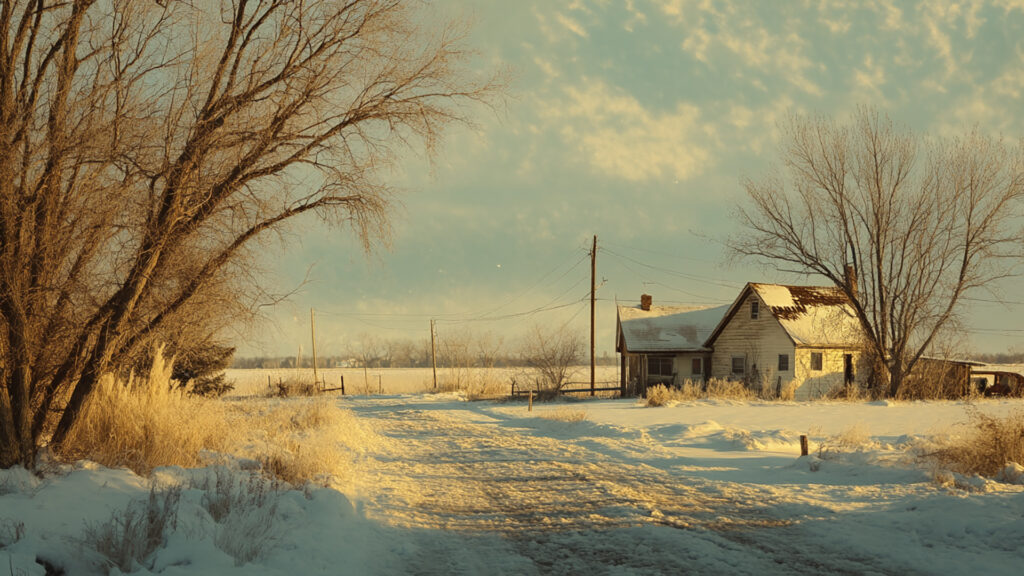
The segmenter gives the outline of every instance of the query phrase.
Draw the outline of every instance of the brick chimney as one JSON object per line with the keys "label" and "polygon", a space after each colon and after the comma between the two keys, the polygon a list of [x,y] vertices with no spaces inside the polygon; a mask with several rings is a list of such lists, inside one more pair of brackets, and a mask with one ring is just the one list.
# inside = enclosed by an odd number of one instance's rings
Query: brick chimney
{"label": "brick chimney", "polygon": [[650,311],[652,303],[652,296],[647,294],[641,294],[641,309],[645,311]]}
{"label": "brick chimney", "polygon": [[845,270],[845,281],[853,297],[857,297],[858,293],[857,278],[855,268],[852,264],[847,264]]}

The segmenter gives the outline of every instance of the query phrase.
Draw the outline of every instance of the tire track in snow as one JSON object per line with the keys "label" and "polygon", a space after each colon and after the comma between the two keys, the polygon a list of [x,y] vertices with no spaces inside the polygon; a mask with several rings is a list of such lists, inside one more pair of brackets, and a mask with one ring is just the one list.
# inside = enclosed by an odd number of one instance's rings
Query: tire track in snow
{"label": "tire track in snow", "polygon": [[[386,451],[370,456],[362,492],[368,500],[367,516],[399,529],[440,530],[474,540],[483,535],[500,536],[506,554],[514,553],[529,560],[533,570],[516,569],[516,573],[565,574],[582,572],[603,573],[613,566],[629,566],[634,573],[737,573],[832,574],[891,573],[868,558],[846,557],[831,560],[825,551],[806,551],[792,546],[790,522],[773,517],[759,494],[663,470],[642,462],[618,459],[570,438],[556,438],[504,425],[484,414],[433,408],[424,409],[377,403],[373,410],[356,411],[372,421],[379,434],[390,439]],[[433,541],[410,563],[410,573],[427,574],[457,573],[471,561],[456,543]],[[682,541],[705,554],[689,556],[684,550],[650,551],[642,541],[656,528],[669,527],[683,531]],[[720,557],[739,558],[738,564],[721,564]],[[645,568],[646,554],[657,559]]]}

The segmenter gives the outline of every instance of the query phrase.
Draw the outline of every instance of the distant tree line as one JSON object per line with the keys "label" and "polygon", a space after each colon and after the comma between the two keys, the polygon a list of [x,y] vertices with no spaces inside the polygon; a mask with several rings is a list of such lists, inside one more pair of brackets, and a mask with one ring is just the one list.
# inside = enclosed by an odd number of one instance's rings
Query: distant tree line
{"label": "distant tree line", "polygon": [[[450,334],[439,334],[435,344],[436,363],[438,367],[461,367],[494,368],[529,366],[536,353],[530,348],[534,341],[529,337],[516,342],[507,343],[504,337],[489,332],[478,334],[465,332]],[[317,356],[317,368],[351,367],[356,368],[424,368],[431,366],[431,343],[429,338],[419,340],[409,339],[388,339],[375,336],[363,335],[345,350]],[[312,357],[303,348],[302,355],[235,357],[231,367],[243,369],[312,368]],[[618,359],[606,351],[595,359],[598,365],[614,365]],[[576,355],[576,362],[582,364],[590,361],[580,345]]]}

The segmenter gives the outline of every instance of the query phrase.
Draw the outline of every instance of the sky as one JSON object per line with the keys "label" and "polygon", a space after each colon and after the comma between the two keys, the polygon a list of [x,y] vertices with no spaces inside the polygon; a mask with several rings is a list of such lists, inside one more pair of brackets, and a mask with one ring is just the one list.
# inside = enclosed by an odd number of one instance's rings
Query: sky
{"label": "sky", "polygon": [[[951,137],[974,127],[1014,142],[1024,135],[1024,0],[904,2],[898,1],[516,0],[435,0],[427,4],[440,17],[472,20],[468,44],[478,51],[476,66],[511,69],[513,76],[506,105],[496,112],[482,108],[473,112],[476,128],[454,127],[433,163],[412,151],[384,177],[401,192],[391,248],[366,256],[348,231],[303,222],[287,248],[267,253],[268,284],[280,291],[298,288],[288,301],[265,311],[269,321],[234,334],[239,355],[286,355],[309,349],[310,308],[315,309],[318,353],[336,354],[370,338],[429,340],[429,319],[436,318],[439,337],[486,334],[513,347],[531,327],[568,325],[586,338],[589,315],[589,246],[597,235],[597,354],[614,354],[615,304],[637,304],[642,293],[652,294],[655,304],[721,305],[732,301],[746,282],[822,283],[820,279],[788,276],[762,264],[731,259],[722,243],[740,230],[734,211],[744,200],[742,179],[763,177],[779,165],[779,122],[791,113],[824,114],[845,120],[860,104],[874,106],[913,131]],[[965,350],[989,352],[1024,351],[1024,285],[1019,277],[997,286],[1007,303],[972,301],[965,311]]]}

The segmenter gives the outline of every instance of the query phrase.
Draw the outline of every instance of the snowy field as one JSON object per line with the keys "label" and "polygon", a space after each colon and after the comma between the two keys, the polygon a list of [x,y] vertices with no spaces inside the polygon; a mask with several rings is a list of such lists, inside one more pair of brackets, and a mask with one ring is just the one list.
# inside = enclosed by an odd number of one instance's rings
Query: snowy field
{"label": "snowy field", "polygon": [[[433,391],[434,371],[430,368],[372,368],[365,371],[361,368],[329,368],[317,370],[317,379],[326,383],[328,387],[339,387],[343,377],[346,387],[346,393],[358,395],[377,394],[413,394]],[[507,395],[513,377],[523,382],[524,368],[451,368],[440,366],[436,370],[439,388],[487,388],[494,392]],[[313,369],[231,369],[226,371],[226,378],[236,386],[229,396],[259,396],[273,390],[278,382],[296,381],[313,382]],[[619,385],[618,366],[596,366],[595,380]],[[570,381],[581,382],[575,386],[583,387],[585,380],[589,386],[589,366],[579,366],[572,369]]]}
{"label": "snowy field", "polygon": [[[82,535],[134,501],[145,501],[152,485],[182,485],[175,526],[133,572],[147,574],[653,574],[1020,574],[1024,563],[1024,484],[961,477],[938,469],[918,456],[932,441],[957,432],[969,416],[967,403],[745,403],[714,401],[646,409],[633,400],[572,401],[538,405],[529,413],[525,403],[466,402],[460,395],[397,395],[336,398],[338,410],[349,410],[376,436],[358,456],[352,480],[340,486],[272,491],[258,510],[217,518],[210,504],[211,490],[196,478],[244,478],[252,463],[222,460],[219,468],[157,470],[152,480],[86,463],[56,470],[41,480],[14,470],[0,474],[0,573],[45,574],[36,557],[67,568],[69,574],[106,574],[108,565],[85,542]],[[1000,416],[1024,410],[1024,401],[1005,400],[974,403],[980,411]],[[812,455],[799,457],[799,434],[810,435]]]}

